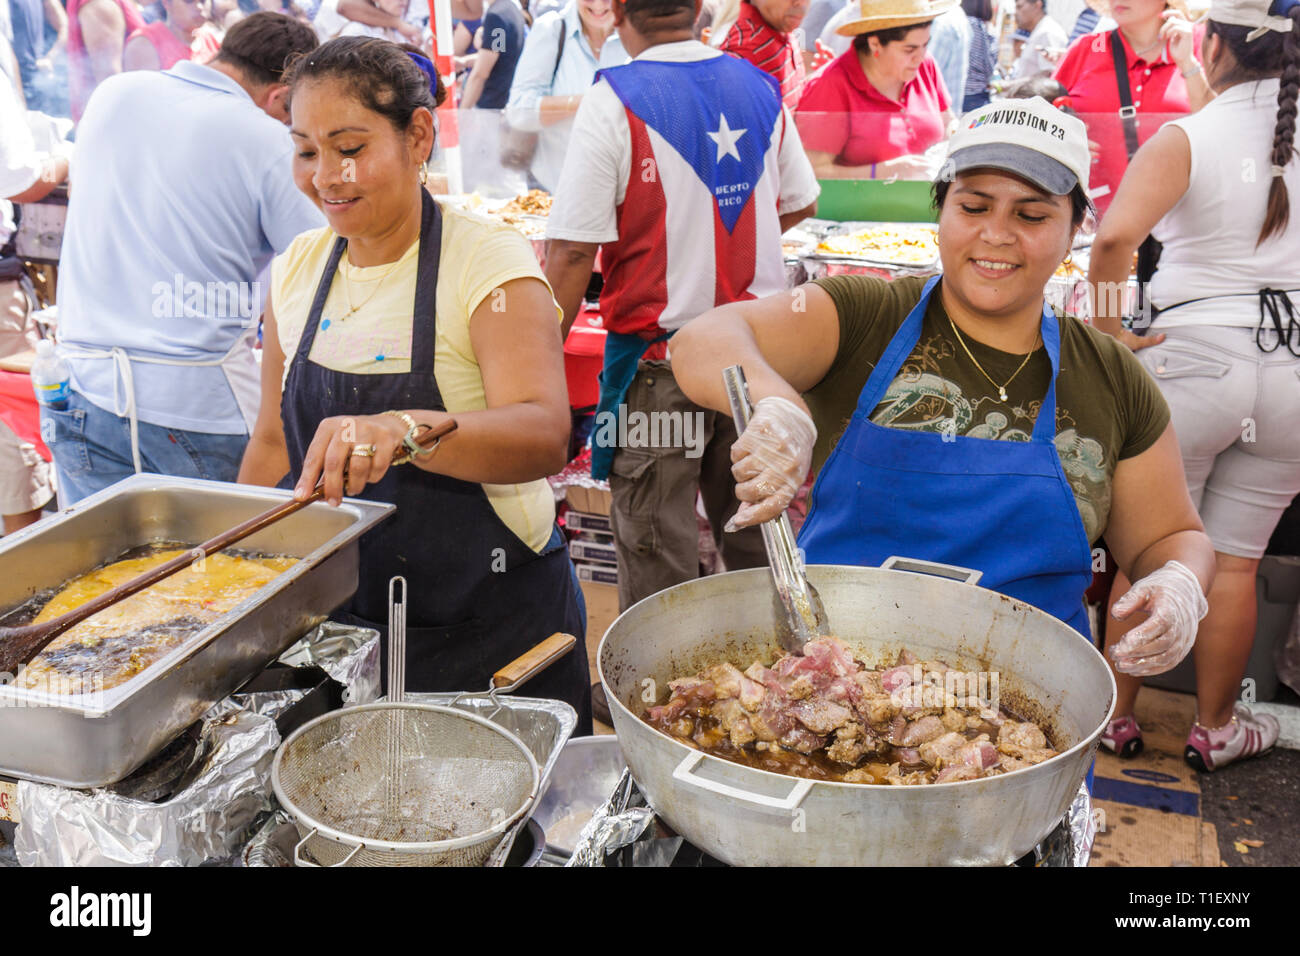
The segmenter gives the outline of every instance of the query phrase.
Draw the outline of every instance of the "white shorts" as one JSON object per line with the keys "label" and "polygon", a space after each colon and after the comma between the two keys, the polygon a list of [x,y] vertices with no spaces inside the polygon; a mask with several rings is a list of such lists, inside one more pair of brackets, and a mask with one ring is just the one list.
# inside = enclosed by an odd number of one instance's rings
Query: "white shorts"
{"label": "white shorts", "polygon": [[1158,327],[1154,331],[1166,334],[1164,343],[1137,351],[1137,357],[1154,377],[1170,407],[1173,425],[1181,450],[1189,492],[1217,552],[1247,558],[1261,558],[1280,517],[1300,491],[1300,360],[1283,346],[1271,353],[1262,352],[1255,343],[1255,329],[1219,326]]}
{"label": "white shorts", "polygon": [[43,508],[54,497],[54,472],[51,464],[44,460],[33,444],[22,440],[4,422],[0,420],[0,515],[16,515]]}
{"label": "white shorts", "polygon": [[[44,507],[54,495],[54,472],[52,466],[43,459],[34,445],[19,438],[4,422],[0,420],[0,515],[17,515]],[[33,347],[37,337],[28,312],[28,301],[17,282],[0,282],[0,355],[9,355]]]}

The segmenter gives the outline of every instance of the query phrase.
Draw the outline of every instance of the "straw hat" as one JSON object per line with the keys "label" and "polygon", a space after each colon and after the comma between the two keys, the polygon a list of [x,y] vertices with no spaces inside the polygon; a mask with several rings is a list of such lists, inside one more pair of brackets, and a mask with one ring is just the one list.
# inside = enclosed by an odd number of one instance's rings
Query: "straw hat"
{"label": "straw hat", "polygon": [[854,36],[865,33],[925,23],[932,20],[958,5],[959,0],[859,0],[860,17],[840,25],[835,32],[844,36]]}

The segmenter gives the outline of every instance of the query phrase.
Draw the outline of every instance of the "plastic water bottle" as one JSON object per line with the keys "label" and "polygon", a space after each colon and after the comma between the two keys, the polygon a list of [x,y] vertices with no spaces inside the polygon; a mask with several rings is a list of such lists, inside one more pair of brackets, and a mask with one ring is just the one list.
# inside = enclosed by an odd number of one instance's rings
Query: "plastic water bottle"
{"label": "plastic water bottle", "polygon": [[69,407],[71,370],[68,363],[57,354],[52,341],[44,339],[37,342],[36,349],[37,358],[33,365],[30,373],[34,391],[39,404],[54,410],[65,410]]}

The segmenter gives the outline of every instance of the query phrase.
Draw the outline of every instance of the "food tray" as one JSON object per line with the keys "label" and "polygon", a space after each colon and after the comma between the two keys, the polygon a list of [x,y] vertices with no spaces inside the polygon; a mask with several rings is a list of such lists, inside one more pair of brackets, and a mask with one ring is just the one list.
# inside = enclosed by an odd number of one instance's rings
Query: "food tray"
{"label": "food tray", "polygon": [[[227,697],[352,595],[358,586],[359,536],[395,511],[392,505],[347,499],[338,509],[315,503],[239,543],[242,550],[299,557],[299,562],[135,677],[111,689],[80,695],[58,695],[0,685],[0,774],[80,788],[107,785],[127,776],[215,704]],[[289,492],[233,484],[141,474],[118,483],[54,517],[0,541],[0,607],[17,607],[34,595],[115,558],[130,549],[153,541],[201,542],[287,499]]]}
{"label": "food tray", "polygon": [[[867,253],[859,255],[847,254],[825,250],[819,244],[812,253],[812,258],[829,262],[851,264],[865,264],[889,269],[897,274],[899,270],[918,273],[932,272],[938,269],[940,260],[937,243],[932,257],[915,260],[892,257],[882,251],[878,256]],[[935,234],[935,227],[914,223],[854,222],[846,222],[830,230],[824,238],[831,239],[852,235],[856,233],[877,229],[895,231],[905,234],[924,232]]]}

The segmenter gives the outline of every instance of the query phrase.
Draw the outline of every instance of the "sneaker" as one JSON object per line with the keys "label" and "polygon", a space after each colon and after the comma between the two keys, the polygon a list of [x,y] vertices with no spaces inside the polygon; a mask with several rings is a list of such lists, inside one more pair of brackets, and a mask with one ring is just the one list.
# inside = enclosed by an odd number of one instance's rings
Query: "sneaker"
{"label": "sneaker", "polygon": [[1130,758],[1141,752],[1144,745],[1140,727],[1131,715],[1110,721],[1100,740],[1101,744],[1121,758]]}
{"label": "sneaker", "polygon": [[1198,771],[1211,772],[1238,760],[1254,756],[1271,748],[1279,738],[1280,726],[1276,718],[1269,715],[1255,715],[1243,704],[1239,703],[1234,706],[1234,716],[1228,724],[1216,729],[1208,729],[1195,722],[1188,737],[1184,755],[1187,762]]}

